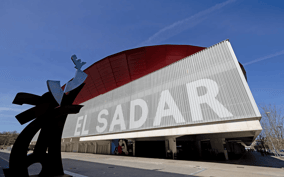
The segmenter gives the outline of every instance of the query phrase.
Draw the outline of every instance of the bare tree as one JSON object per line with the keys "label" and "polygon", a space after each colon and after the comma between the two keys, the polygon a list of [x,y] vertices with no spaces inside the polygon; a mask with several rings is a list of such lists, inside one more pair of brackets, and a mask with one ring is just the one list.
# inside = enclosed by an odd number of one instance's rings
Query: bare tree
{"label": "bare tree", "polygon": [[284,148],[283,146],[284,140],[284,133],[283,129],[284,123],[284,116],[282,115],[283,107],[275,106],[277,105],[270,105],[259,106],[261,107],[262,116],[261,123],[263,130],[260,135],[258,139],[262,141],[263,145],[267,145],[270,149],[274,149],[274,148],[278,151]]}
{"label": "bare tree", "polygon": [[7,136],[9,136],[9,132],[4,131],[4,133],[3,131],[1,136],[3,141],[2,143],[3,143],[2,147],[5,147],[8,141],[9,137]]}
{"label": "bare tree", "polygon": [[19,134],[19,133],[16,132],[18,131],[13,131],[9,132],[5,131],[1,133],[0,134],[0,144],[2,147],[9,146],[13,144],[17,138]]}

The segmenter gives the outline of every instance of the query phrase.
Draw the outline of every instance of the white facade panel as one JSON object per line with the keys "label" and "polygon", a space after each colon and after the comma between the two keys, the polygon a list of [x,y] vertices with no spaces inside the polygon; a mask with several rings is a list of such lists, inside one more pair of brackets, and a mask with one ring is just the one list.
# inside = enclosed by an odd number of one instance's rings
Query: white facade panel
{"label": "white facade panel", "polygon": [[229,136],[233,134],[238,134],[241,136],[239,133],[251,131],[249,136],[258,135],[262,130],[262,128],[259,121],[257,120],[252,120],[250,121],[228,122],[224,123],[204,125],[191,126],[187,127],[181,127],[165,129],[153,130],[148,130],[136,132],[127,132],[115,134],[102,135],[85,137],[81,137],[79,141],[90,141],[101,140],[122,139],[143,138],[148,137],[150,138],[166,136],[171,137],[169,136],[184,135],[196,135],[222,133],[228,133],[228,137]]}
{"label": "white facade panel", "polygon": [[[229,41],[225,41],[210,47],[163,68],[134,81],[109,92],[82,103],[84,106],[77,115],[69,115],[67,119],[63,133],[63,137],[85,136],[137,130],[142,130],[165,127],[229,120],[260,117],[259,111]],[[79,121],[77,120],[81,116],[85,117]]]}

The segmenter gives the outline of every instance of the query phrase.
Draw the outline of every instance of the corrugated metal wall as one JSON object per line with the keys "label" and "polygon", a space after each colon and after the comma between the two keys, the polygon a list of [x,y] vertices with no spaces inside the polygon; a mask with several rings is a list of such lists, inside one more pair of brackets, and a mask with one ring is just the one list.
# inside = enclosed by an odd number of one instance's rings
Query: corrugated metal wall
{"label": "corrugated metal wall", "polygon": [[[64,128],[63,137],[73,137],[76,131],[82,131],[84,119],[86,119],[85,130],[89,130],[87,134],[82,134],[80,136],[112,133],[155,128],[219,121],[248,118],[260,117],[260,114],[231,46],[228,40],[220,43],[187,57],[161,69],[122,86],[88,101],[83,103],[84,106],[78,114],[74,115],[69,115]],[[141,106],[135,106],[134,123],[130,128],[130,112],[131,100],[133,105],[136,103]],[[136,121],[142,116],[146,116],[145,122]],[[103,120],[98,121],[98,116],[101,112],[101,118],[106,120],[106,126]],[[83,119],[77,123],[77,118],[84,115]],[[101,70],[98,72],[110,72]],[[140,68],[145,66],[136,66]]]}
{"label": "corrugated metal wall", "polygon": [[[161,45],[159,46],[154,46],[142,47],[121,52],[107,57],[95,63],[83,71],[88,75],[88,76],[84,83],[86,83],[84,87],[75,99],[74,104],[79,104],[84,102],[92,98],[105,93],[123,85],[137,79],[177,61],[185,57],[195,53],[204,49],[204,47],[193,46],[187,45]],[[62,88],[64,89],[64,85]]]}

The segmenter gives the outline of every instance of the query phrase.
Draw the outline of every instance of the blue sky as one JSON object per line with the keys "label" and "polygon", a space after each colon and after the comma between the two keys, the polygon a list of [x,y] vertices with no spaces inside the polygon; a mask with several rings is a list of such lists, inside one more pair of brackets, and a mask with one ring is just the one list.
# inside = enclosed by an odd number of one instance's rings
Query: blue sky
{"label": "blue sky", "polygon": [[143,46],[166,44],[182,44],[208,47],[229,38],[238,59],[244,66],[247,72],[249,86],[258,105],[263,104],[275,104],[283,107],[284,93],[284,43],[284,22],[284,1],[274,0],[259,1],[255,0],[202,0],[198,1],[180,0],[118,0],[106,0],[82,1],[78,0],[46,1],[31,0],[27,1],[13,0],[13,1],[0,1],[0,52],[1,56],[0,75],[0,131],[21,131],[27,125],[20,125],[14,116],[32,106],[26,105],[21,106],[11,104],[17,92],[26,92],[41,95],[47,91],[46,80],[57,80],[64,84],[73,77],[75,73],[74,65],[70,59],[71,55],[75,54],[87,63],[82,69],[107,56],[125,50]]}

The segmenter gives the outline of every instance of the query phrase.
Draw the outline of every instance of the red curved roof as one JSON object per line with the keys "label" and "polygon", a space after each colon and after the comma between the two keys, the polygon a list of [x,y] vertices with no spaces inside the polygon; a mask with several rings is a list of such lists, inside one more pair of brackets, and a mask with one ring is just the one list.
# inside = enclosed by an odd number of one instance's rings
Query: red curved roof
{"label": "red curved roof", "polygon": [[114,89],[130,82],[162,68],[186,57],[206,48],[200,47],[188,45],[159,45],[155,46],[151,46],[138,48],[124,51],[114,54],[103,59],[93,64],[83,71],[89,75],[85,81],[85,85],[76,98],[73,104],[80,104],[101,94],[103,94]]}

